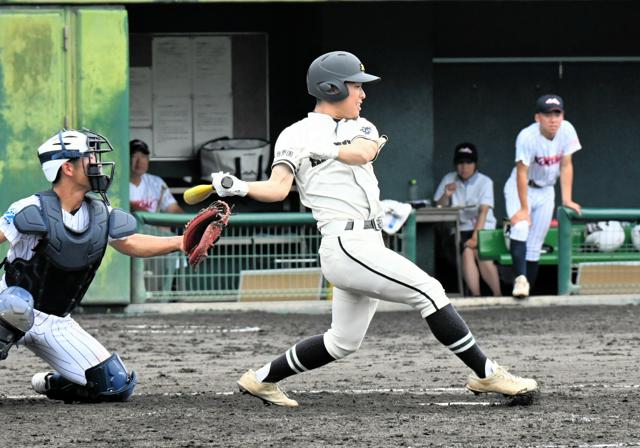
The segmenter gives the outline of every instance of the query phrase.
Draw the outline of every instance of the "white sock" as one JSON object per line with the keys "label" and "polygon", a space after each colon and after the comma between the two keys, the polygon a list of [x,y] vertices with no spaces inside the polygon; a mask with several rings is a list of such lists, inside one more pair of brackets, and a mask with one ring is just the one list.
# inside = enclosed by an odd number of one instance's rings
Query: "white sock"
{"label": "white sock", "polygon": [[266,378],[270,371],[271,362],[270,364],[270,362],[264,366],[256,371],[256,377],[259,382],[261,382]]}
{"label": "white sock", "polygon": [[488,358],[487,357],[485,364],[485,378],[490,376],[491,375],[492,375],[495,369],[495,363]]}

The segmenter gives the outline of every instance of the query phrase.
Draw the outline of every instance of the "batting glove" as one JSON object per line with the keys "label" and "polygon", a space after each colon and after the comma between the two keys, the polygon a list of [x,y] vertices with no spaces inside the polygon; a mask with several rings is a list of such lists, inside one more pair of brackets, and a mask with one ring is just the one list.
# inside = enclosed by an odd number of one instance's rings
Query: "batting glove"
{"label": "batting glove", "polygon": [[241,196],[243,197],[247,195],[249,191],[249,186],[247,182],[243,181],[228,173],[220,171],[211,174],[212,180],[212,185],[219,197],[237,196]]}

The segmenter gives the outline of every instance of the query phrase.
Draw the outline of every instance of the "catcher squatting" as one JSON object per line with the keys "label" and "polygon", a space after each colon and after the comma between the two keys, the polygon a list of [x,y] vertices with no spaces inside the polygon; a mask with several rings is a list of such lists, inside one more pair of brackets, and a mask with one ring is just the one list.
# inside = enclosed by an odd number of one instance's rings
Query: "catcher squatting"
{"label": "catcher squatting", "polygon": [[495,392],[511,396],[532,395],[539,387],[534,379],[517,377],[491,360],[483,353],[466,324],[451,304],[440,283],[404,257],[385,247],[380,231],[382,211],[379,198],[380,194],[372,163],[388,139],[379,135],[375,126],[359,115],[366,96],[362,85],[381,79],[367,73],[357,56],[339,50],[322,55],[312,62],[307,73],[307,91],[317,99],[315,109],[305,118],[286,128],[277,139],[271,177],[267,181],[245,182],[225,172],[212,173],[212,184],[219,196],[247,196],[263,202],[281,201],[287,196],[295,179],[303,205],[311,209],[322,235],[319,252],[323,275],[333,284],[332,319],[331,327],[323,334],[309,337],[295,344],[285,352],[257,370],[248,370],[238,381],[240,390],[262,399],[266,403],[294,407],[299,405],[281,390],[277,383],[290,376],[320,367],[354,353],[360,346],[376,309],[379,299],[408,304],[422,315],[436,338],[472,370],[465,387],[476,393]]}
{"label": "catcher squatting", "polygon": [[[228,217],[228,210],[208,209],[206,214],[220,219],[208,228],[201,225],[206,219],[199,218],[191,227],[189,240],[180,236],[160,237],[135,233],[136,221],[128,212],[110,207],[106,193],[113,179],[115,163],[101,161],[102,153],[112,151],[111,145],[103,136],[88,130],[61,130],[38,147],[38,154],[45,177],[52,185],[51,189],[14,202],[0,219],[0,245],[8,241],[10,245],[7,256],[0,264],[6,270],[0,282],[0,360],[5,359],[13,345],[26,347],[50,365],[53,371],[36,373],[31,380],[34,390],[52,399],[74,402],[125,401],[132,395],[136,382],[136,372],[129,373],[117,353],[109,353],[101,343],[83,329],[70,315],[83,298],[100,264],[108,244],[123,254],[140,257],[157,256],[180,250],[188,252],[199,242],[197,233],[206,233],[211,243],[217,238]],[[210,246],[194,249],[190,254],[190,260],[199,260]],[[86,195],[91,191],[100,195],[102,200]]]}

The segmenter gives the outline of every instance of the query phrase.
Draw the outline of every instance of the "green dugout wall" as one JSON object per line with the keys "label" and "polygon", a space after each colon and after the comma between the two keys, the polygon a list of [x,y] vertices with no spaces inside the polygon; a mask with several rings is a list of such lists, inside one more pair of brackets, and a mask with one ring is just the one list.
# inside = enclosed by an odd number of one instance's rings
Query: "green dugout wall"
{"label": "green dugout wall", "polygon": [[[0,209],[4,212],[12,202],[49,187],[41,171],[36,152],[37,146],[56,130],[65,127],[89,127],[107,136],[116,150],[112,157],[124,171],[117,172],[110,194],[113,206],[127,208],[128,126],[128,27],[126,10],[120,7],[23,7],[1,7],[0,12]],[[130,259],[108,248],[101,268],[85,300],[89,303],[114,304],[127,303],[130,295],[129,274]],[[4,244],[0,256],[4,257],[8,246]]]}

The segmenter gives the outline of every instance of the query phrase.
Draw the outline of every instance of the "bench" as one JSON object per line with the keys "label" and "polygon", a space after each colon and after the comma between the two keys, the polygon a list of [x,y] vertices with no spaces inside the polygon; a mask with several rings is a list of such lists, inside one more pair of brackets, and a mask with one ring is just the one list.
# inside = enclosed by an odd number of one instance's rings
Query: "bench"
{"label": "bench", "polygon": [[[481,230],[478,235],[478,252],[480,259],[496,261],[500,265],[512,265],[511,255],[505,244],[503,230],[498,228],[492,230]],[[634,260],[640,261],[640,251],[631,251],[624,246],[621,250],[616,252],[576,251],[572,254],[572,263],[603,262],[618,262]],[[540,265],[558,265],[558,228],[549,228],[545,239],[540,260]],[[584,225],[579,224],[572,227],[573,246],[582,246],[584,242]],[[631,241],[630,228],[626,225],[625,230],[626,237],[625,246]]]}

